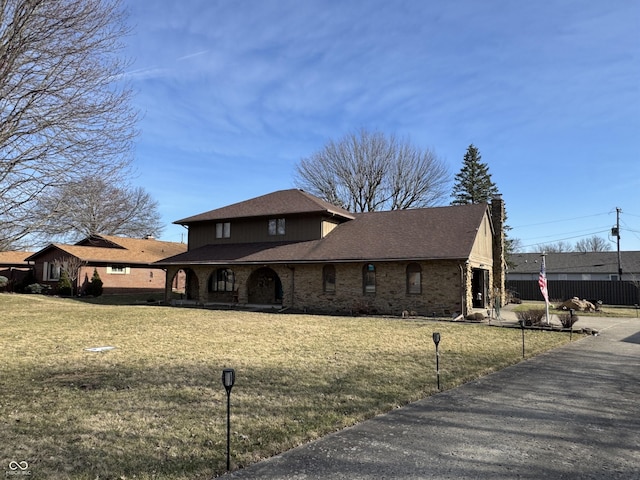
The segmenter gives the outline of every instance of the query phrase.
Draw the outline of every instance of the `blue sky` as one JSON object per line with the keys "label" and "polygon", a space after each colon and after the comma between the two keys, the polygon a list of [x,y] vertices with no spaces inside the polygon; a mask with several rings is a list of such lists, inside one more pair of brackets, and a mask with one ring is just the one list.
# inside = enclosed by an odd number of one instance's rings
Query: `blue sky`
{"label": "blue sky", "polygon": [[362,127],[407,138],[418,147],[431,149],[449,165],[452,175],[460,170],[465,151],[472,142],[479,150],[506,203],[511,237],[519,238],[526,251],[537,251],[537,243],[573,242],[595,234],[607,239],[616,219],[616,207],[621,208],[621,249],[640,251],[640,3],[636,0],[542,0],[530,3],[513,0],[392,1],[366,0],[158,0],[151,2],[124,0],[132,30],[125,53],[133,60],[127,76],[136,93],[135,105],[143,114],[135,153],[136,185],[142,186],[157,200],[166,226],[162,239],[186,242],[186,230],[172,221],[281,189],[294,188],[294,165],[331,141]]}

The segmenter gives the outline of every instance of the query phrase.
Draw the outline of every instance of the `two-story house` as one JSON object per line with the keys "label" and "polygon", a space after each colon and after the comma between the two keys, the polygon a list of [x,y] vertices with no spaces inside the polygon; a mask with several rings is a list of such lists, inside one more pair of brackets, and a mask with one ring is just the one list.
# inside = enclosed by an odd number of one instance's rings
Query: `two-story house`
{"label": "two-story house", "polygon": [[219,304],[269,305],[275,308],[314,312],[400,314],[405,311],[425,315],[464,315],[472,308],[487,308],[491,298],[504,293],[503,206],[501,198],[494,201],[493,216],[488,205],[451,206],[354,214],[300,190],[291,189],[276,192],[186,218],[175,222],[188,228],[188,252],[157,262],[167,270],[166,299],[170,299],[171,279],[180,272],[186,272],[186,301],[200,305]]}

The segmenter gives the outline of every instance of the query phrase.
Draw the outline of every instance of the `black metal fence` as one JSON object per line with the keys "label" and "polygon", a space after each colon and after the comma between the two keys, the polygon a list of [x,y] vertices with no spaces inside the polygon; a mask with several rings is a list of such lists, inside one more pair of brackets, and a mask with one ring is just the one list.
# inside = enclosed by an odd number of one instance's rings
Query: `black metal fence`
{"label": "black metal fence", "polygon": [[[588,300],[594,303],[600,301],[605,304],[612,305],[631,305],[640,304],[640,286],[628,281],[575,281],[569,280],[557,281],[548,281],[549,300],[554,301],[563,301],[575,297]],[[521,300],[543,300],[537,280],[510,280],[506,282],[506,289],[516,292]]]}

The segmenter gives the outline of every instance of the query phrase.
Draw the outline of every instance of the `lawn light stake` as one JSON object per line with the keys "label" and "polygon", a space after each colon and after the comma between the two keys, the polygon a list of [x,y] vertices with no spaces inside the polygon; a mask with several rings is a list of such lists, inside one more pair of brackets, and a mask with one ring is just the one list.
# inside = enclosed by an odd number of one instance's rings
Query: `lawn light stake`
{"label": "lawn light stake", "polygon": [[525,322],[522,318],[519,322],[521,328],[522,334],[522,357],[525,358]]}
{"label": "lawn light stake", "polygon": [[234,369],[227,368],[223,370],[222,375],[222,382],[225,388],[227,396],[227,471],[231,470],[230,469],[230,396],[232,388],[235,382],[235,373]]}
{"label": "lawn light stake", "polygon": [[439,345],[441,338],[440,333],[434,331],[433,336],[433,340],[435,345],[436,351],[436,367],[437,387],[440,392],[440,382],[439,361]]}

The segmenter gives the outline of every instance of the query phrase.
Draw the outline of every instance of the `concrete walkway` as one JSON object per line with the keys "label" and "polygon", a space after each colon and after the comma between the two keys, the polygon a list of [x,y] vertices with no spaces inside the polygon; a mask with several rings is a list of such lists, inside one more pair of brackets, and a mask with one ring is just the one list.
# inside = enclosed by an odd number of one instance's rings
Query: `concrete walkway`
{"label": "concrete walkway", "polygon": [[377,479],[640,479],[640,319],[593,319],[587,322],[600,333],[518,364],[459,387],[419,401],[225,476],[230,479]]}

